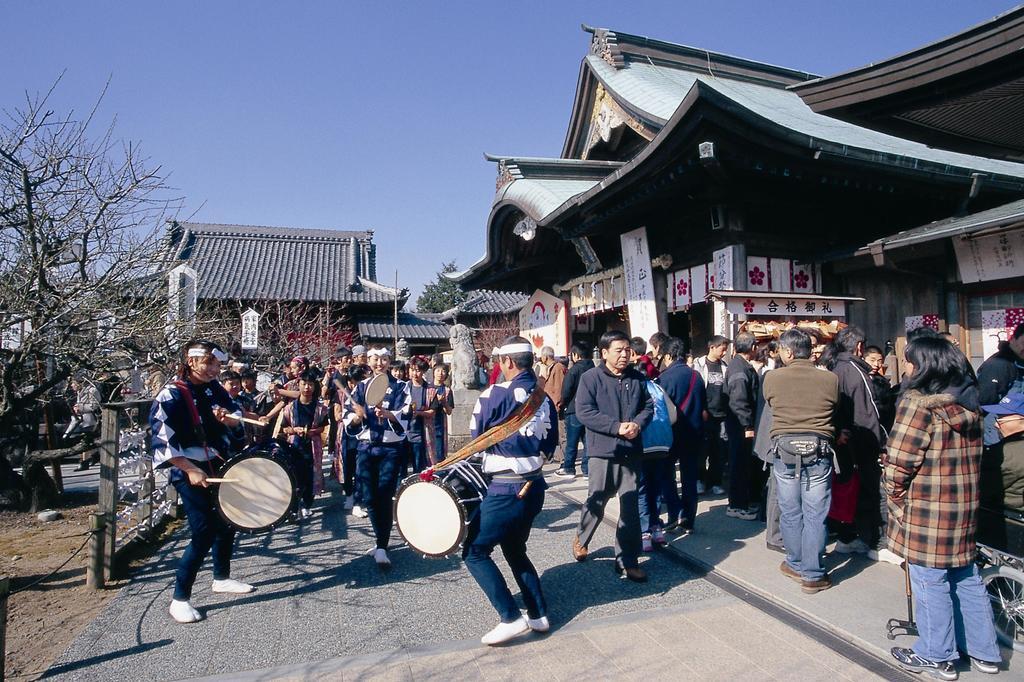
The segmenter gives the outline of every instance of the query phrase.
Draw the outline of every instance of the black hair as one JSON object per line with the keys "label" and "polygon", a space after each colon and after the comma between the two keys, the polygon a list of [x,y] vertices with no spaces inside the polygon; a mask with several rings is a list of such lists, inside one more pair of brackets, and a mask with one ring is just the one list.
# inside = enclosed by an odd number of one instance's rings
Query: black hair
{"label": "black hair", "polygon": [[609,330],[602,334],[598,342],[598,348],[603,351],[608,350],[613,342],[624,341],[628,344],[630,342],[630,338],[625,333],[620,330]]}
{"label": "black hair", "polygon": [[708,349],[724,345],[727,346],[731,343],[727,337],[720,335],[715,335],[710,337],[707,343]]}
{"label": "black hair", "polygon": [[369,368],[365,365],[357,365],[350,366],[348,373],[348,378],[355,383],[358,383],[364,380],[369,374]]}
{"label": "black hair", "polygon": [[318,384],[320,379],[318,372],[313,369],[306,369],[300,373],[298,379],[303,382]]}
{"label": "black hair", "polygon": [[872,353],[880,355],[884,357],[884,353],[883,353],[882,349],[875,345],[865,346],[863,351],[865,356]]}
{"label": "black hair", "polygon": [[633,352],[634,352],[638,355],[644,355],[647,351],[647,342],[640,336],[630,338],[630,346]]}
{"label": "black hair", "polygon": [[258,376],[256,372],[250,369],[240,372],[240,379],[244,381],[250,379],[254,380],[258,380]]}
{"label": "black hair", "polygon": [[447,363],[441,362],[433,367],[432,371],[436,371],[440,367],[445,373],[450,375],[450,368]]}
{"label": "black hair", "polygon": [[750,353],[756,346],[756,338],[751,334],[746,332],[742,332],[736,335],[734,343],[734,348],[737,353]]}
{"label": "black hair", "polygon": [[658,348],[661,352],[663,345],[671,338],[667,335],[662,332],[658,331],[651,335],[649,342],[650,346]]}
{"label": "black hair", "polygon": [[427,361],[421,357],[417,357],[412,359],[409,363],[409,367],[414,367],[418,369],[422,372],[426,372],[429,368],[429,365]]}
{"label": "black hair", "polygon": [[952,387],[961,386],[968,375],[965,356],[946,340],[936,336],[923,336],[916,339],[907,346],[905,353],[906,360],[913,365],[914,371],[907,381],[907,389],[915,389],[927,395],[942,393]]}
{"label": "black hair", "polygon": [[234,380],[241,381],[241,375],[237,372],[232,370],[228,370],[221,373],[219,380],[221,383]]}
{"label": "black hair", "polygon": [[765,347],[765,352],[774,352],[778,351],[779,347],[779,343],[777,339],[772,339],[768,341]]}
{"label": "black hair", "polygon": [[179,379],[186,379],[189,373],[188,360],[188,350],[195,348],[202,348],[207,354],[211,354],[215,350],[223,353],[223,349],[216,343],[212,341],[203,339],[192,339],[187,342],[181,347],[179,355],[179,363],[177,367],[177,375]]}
{"label": "black hair", "polygon": [[784,348],[792,354],[794,359],[810,359],[812,350],[812,340],[810,335],[806,332],[797,328],[792,328],[782,333],[779,339],[779,344],[780,348]]}
{"label": "black hair", "polygon": [[660,347],[661,353],[674,361],[685,360],[686,354],[686,346],[682,339],[675,337],[667,337]]}
{"label": "black hair", "polygon": [[1019,323],[1015,329],[1012,335],[1012,339],[1015,340],[1020,337],[1024,335],[1024,323]]}
{"label": "black hair", "polygon": [[334,356],[335,358],[339,358],[348,357],[352,356],[352,352],[347,346],[341,346],[336,349]]}
{"label": "black hair", "polygon": [[833,344],[837,353],[842,352],[853,353],[856,349],[857,345],[864,342],[866,338],[865,334],[860,328],[851,325],[839,331],[836,335]]}
{"label": "black hair", "polygon": [[[534,354],[529,352],[504,355],[509,358],[517,369],[531,369],[534,363]],[[521,336],[509,336],[502,342],[501,346],[505,346],[511,344],[529,344],[530,342],[525,338]]]}
{"label": "black hair", "polygon": [[579,356],[581,360],[586,360],[591,358],[591,351],[583,344],[579,342],[574,342],[570,350],[570,355],[575,354]]}
{"label": "black hair", "polygon": [[906,336],[908,343],[921,338],[939,338],[939,333],[927,326],[921,326],[907,332]]}

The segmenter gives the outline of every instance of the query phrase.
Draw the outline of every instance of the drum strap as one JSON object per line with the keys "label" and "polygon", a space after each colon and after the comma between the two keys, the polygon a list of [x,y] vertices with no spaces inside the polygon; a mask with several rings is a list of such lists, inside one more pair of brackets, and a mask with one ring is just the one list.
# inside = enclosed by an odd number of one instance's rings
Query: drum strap
{"label": "drum strap", "polygon": [[185,400],[196,435],[202,444],[207,458],[206,462],[211,474],[213,472],[212,465],[209,458],[209,450],[205,433],[192,391],[187,383],[177,379],[174,384],[182,394]]}

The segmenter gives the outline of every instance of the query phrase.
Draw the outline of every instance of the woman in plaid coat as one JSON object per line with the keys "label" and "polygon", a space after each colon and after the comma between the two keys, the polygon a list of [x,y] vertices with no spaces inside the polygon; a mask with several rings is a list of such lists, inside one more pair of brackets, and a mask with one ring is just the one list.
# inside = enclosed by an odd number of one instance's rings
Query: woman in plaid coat
{"label": "woman in plaid coat", "polygon": [[[958,679],[953,662],[959,658],[958,649],[968,653],[974,666],[984,672],[997,672],[1001,658],[996,642],[992,610],[974,560],[982,436],[976,402],[964,389],[971,386],[965,357],[944,338],[918,338],[905,349],[910,378],[908,388],[900,402],[883,463],[889,517],[887,533],[889,548],[907,561],[916,604],[917,621],[920,637],[911,649],[894,647],[891,654],[906,668],[916,672],[925,671],[941,679]],[[961,617],[954,620],[954,602]]]}

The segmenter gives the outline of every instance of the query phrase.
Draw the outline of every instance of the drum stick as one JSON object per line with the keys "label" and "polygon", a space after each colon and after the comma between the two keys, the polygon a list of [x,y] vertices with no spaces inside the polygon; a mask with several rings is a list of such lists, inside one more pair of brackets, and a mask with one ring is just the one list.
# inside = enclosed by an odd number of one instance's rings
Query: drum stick
{"label": "drum stick", "polygon": [[217,478],[207,477],[205,482],[212,483],[234,483],[239,482],[239,479],[229,478]]}
{"label": "drum stick", "polygon": [[226,414],[225,417],[234,420],[253,425],[260,426],[266,426],[267,424],[259,420],[252,419],[244,417],[238,417],[230,414]]}

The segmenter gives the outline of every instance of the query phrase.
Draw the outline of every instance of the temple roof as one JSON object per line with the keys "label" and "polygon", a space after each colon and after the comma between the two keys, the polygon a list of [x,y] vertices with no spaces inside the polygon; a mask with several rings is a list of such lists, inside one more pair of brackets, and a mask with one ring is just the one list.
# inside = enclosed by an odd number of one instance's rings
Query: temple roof
{"label": "temple roof", "polygon": [[[197,298],[251,301],[269,300],[285,301],[365,303],[393,303],[396,290],[376,283],[376,257],[372,231],[350,231],[196,223],[171,221],[164,242],[165,266],[168,270],[184,263],[196,271],[198,281]],[[399,293],[400,304],[407,298],[408,292],[402,289]]]}
{"label": "temple roof", "polygon": [[[414,313],[401,311],[398,315],[398,338],[413,341],[425,340],[430,341],[440,341],[449,339],[450,326],[441,320],[440,314]],[[394,339],[394,317],[360,317],[358,324],[358,331],[363,340],[387,340]]]}
{"label": "temple roof", "polygon": [[498,163],[498,175],[493,206],[510,203],[520,208],[525,214],[538,221],[543,219],[552,211],[572,197],[593,187],[622,164],[610,161],[590,161],[571,159],[498,156],[485,154],[485,159]]}
{"label": "temple roof", "polygon": [[471,316],[504,315],[518,313],[529,299],[529,295],[521,292],[494,291],[483,289],[468,292],[466,301],[439,314],[442,320],[453,320],[462,315]]}

